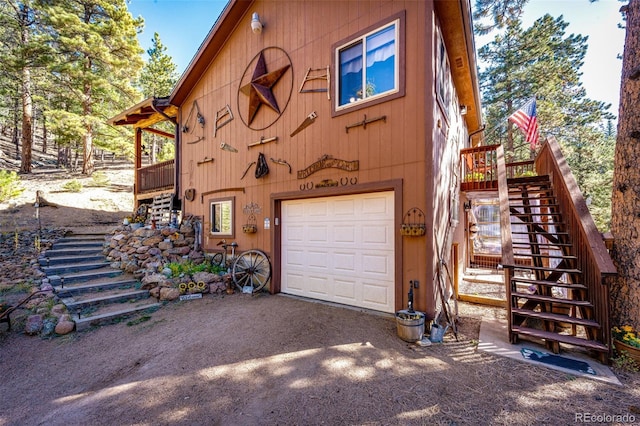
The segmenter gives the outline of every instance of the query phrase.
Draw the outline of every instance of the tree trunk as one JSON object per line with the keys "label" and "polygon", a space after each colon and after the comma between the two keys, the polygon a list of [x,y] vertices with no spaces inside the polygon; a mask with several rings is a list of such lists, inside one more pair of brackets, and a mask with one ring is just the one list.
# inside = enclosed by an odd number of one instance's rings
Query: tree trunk
{"label": "tree trunk", "polygon": [[637,75],[640,65],[640,0],[631,0],[626,8],[626,33],[622,69],[618,126],[615,156],[612,201],[612,231],[614,239],[612,257],[617,268],[618,275],[610,284],[611,309],[613,325],[629,324],[640,330],[640,170],[637,166],[640,162],[640,123],[637,119],[637,112],[640,108],[640,80]]}
{"label": "tree trunk", "polygon": [[32,169],[31,164],[32,154],[33,132],[32,122],[33,118],[33,109],[31,91],[31,87],[30,72],[29,68],[25,67],[22,73],[23,78],[22,87],[22,146],[21,165],[20,172],[25,173],[31,173]]}
{"label": "tree trunk", "polygon": [[42,151],[45,155],[47,152],[47,145],[48,133],[47,128],[46,115],[43,110],[42,115],[42,127],[43,132],[42,147]]}
{"label": "tree trunk", "polygon": [[13,120],[13,124],[12,141],[15,146],[15,159],[20,159],[19,135],[18,128],[19,120],[18,116],[19,104],[19,100],[17,96],[14,101]]}

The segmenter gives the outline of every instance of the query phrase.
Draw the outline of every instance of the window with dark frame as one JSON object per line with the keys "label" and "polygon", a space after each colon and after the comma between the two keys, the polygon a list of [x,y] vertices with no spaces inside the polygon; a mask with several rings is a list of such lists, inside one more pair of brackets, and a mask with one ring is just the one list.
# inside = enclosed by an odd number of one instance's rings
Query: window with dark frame
{"label": "window with dark frame", "polygon": [[404,12],[389,19],[385,22],[378,24],[347,40],[334,45],[335,69],[337,80],[335,87],[336,97],[334,108],[338,112],[382,98],[402,96],[404,92],[401,60],[403,61],[401,29],[403,22]]}
{"label": "window with dark frame", "polygon": [[223,236],[233,236],[234,232],[234,198],[226,198],[224,199],[210,200],[210,227],[209,231],[212,235]]}

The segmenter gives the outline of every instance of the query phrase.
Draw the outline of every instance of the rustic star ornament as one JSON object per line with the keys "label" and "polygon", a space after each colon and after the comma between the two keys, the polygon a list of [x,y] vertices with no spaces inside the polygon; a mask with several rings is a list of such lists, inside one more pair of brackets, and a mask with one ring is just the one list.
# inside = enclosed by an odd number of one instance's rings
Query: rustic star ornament
{"label": "rustic star ornament", "polygon": [[262,51],[259,56],[250,82],[240,88],[241,92],[249,96],[249,107],[248,124],[251,124],[259,109],[264,104],[279,114],[281,113],[274,95],[272,89],[278,81],[286,72],[290,68],[290,64],[282,67],[274,71],[267,72],[266,64]]}

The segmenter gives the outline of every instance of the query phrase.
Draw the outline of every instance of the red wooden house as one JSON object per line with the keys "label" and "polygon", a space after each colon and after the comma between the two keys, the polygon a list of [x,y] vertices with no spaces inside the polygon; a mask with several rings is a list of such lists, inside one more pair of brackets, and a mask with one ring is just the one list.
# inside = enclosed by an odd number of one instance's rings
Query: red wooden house
{"label": "red wooden house", "polygon": [[[529,237],[531,252],[527,262],[512,254],[510,214],[522,222],[538,214],[517,205],[509,206],[509,190],[522,203],[527,192],[547,197],[540,179],[533,179],[529,191],[514,173],[517,166],[551,176],[551,187],[565,187],[571,171],[557,168],[559,151],[547,143],[535,163],[508,166],[495,147],[474,147],[483,129],[469,0],[392,1],[388,0],[335,1],[230,0],[171,94],[168,103],[177,108],[174,198],[185,216],[201,217],[203,225],[202,245],[206,251],[215,251],[222,240],[237,242],[241,251],[256,248],[267,253],[273,266],[269,292],[283,293],[390,313],[407,308],[408,292],[413,285],[414,308],[434,318],[468,256],[466,191],[485,191],[499,197],[501,255],[497,263],[504,265],[511,341],[523,336],[544,339],[557,350],[558,342],[580,344],[605,354],[609,351],[608,312],[603,278],[614,272],[583,209],[574,187],[559,195],[568,200],[551,204],[544,198],[546,217],[557,216],[550,205],[566,203],[563,214],[579,217],[570,232],[531,223],[528,232],[569,248],[552,271],[535,237]],[[563,335],[555,324],[565,321],[585,328],[587,336]],[[529,267],[530,281],[514,281],[518,267]],[[554,300],[549,290],[554,282],[570,294]],[[569,307],[569,314],[554,318],[554,304]],[[579,248],[559,241],[552,233],[576,239]],[[546,325],[538,331],[525,323],[532,316]],[[579,277],[578,268],[588,269],[589,284]],[[442,275],[445,262],[454,277]],[[538,290],[521,293],[523,284]]]}

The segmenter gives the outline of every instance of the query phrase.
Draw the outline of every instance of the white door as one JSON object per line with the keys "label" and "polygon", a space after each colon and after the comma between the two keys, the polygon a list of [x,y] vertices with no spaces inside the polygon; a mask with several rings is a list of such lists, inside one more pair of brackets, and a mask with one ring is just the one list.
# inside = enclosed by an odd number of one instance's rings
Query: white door
{"label": "white door", "polygon": [[310,199],[282,201],[282,238],[281,291],[285,293],[391,313],[395,311],[394,210],[394,193],[391,191]]}

